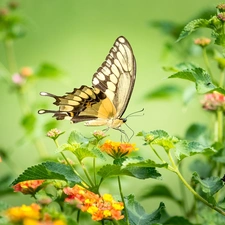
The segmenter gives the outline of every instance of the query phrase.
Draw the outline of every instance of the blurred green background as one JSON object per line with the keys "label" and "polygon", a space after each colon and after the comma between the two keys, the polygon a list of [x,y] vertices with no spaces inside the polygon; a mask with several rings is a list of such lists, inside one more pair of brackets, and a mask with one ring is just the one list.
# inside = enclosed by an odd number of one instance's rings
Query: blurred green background
{"label": "blurred green background", "polygon": [[[210,8],[214,10],[219,1],[205,0],[191,0],[187,1],[173,0],[143,0],[139,1],[129,0],[88,0],[64,0],[21,0],[18,11],[29,21],[27,25],[27,35],[15,42],[15,52],[18,68],[27,66],[34,68],[44,62],[52,63],[61,69],[63,75],[57,79],[44,79],[33,86],[32,92],[27,91],[26,95],[31,101],[42,101],[53,109],[52,100],[38,95],[41,90],[60,95],[84,84],[91,85],[92,75],[104,60],[116,38],[121,35],[125,36],[131,44],[137,61],[137,77],[133,94],[124,116],[144,108],[144,116],[129,118],[128,125],[137,133],[143,130],[148,131],[156,129],[162,129],[173,135],[182,136],[190,123],[194,122],[207,121],[207,114],[202,115],[200,110],[201,106],[198,101],[194,101],[187,107],[183,107],[182,97],[173,99],[148,101],[145,99],[146,93],[163,84],[170,83],[176,83],[184,86],[183,82],[179,81],[166,79],[168,75],[161,67],[178,64],[181,59],[164,51],[164,45],[169,36],[150,26],[150,21],[173,21],[182,24],[189,22],[202,11]],[[14,178],[29,166],[39,162],[39,157],[35,148],[30,139],[24,140],[24,130],[21,126],[21,107],[15,92],[5,83],[0,81],[0,92],[1,108],[0,112],[1,124],[1,141],[0,146],[10,152],[10,159],[15,168],[13,168],[3,161],[0,165],[0,176],[6,174],[13,169]],[[153,183],[159,182],[166,182],[179,197],[178,183],[171,173],[160,171],[163,175],[163,181],[150,180],[146,181],[138,181],[138,186],[134,188],[133,179],[126,178],[123,183],[127,194],[135,193],[137,196]],[[166,199],[150,199],[141,201],[148,212],[156,208],[160,201],[164,201],[169,212],[176,215],[181,213],[179,208]],[[60,121],[59,125],[61,130],[65,130],[67,134],[74,129],[80,131],[85,135],[90,135],[96,128],[84,127],[82,123],[73,125],[67,121]],[[10,204],[14,205],[29,202],[30,198],[20,195],[7,195],[0,198]],[[40,132],[36,135],[47,147],[49,154],[55,155],[55,147],[51,141],[45,137],[45,134]],[[137,143],[141,155],[151,157],[151,153],[148,148],[144,147],[140,138],[134,137],[131,141]],[[7,68],[5,48],[1,42],[0,47],[0,61]],[[120,141],[117,131],[109,131],[112,139]],[[53,120],[50,115],[39,115],[39,120]],[[4,6],[7,1],[1,0],[0,7]],[[61,141],[66,140],[66,135]]]}

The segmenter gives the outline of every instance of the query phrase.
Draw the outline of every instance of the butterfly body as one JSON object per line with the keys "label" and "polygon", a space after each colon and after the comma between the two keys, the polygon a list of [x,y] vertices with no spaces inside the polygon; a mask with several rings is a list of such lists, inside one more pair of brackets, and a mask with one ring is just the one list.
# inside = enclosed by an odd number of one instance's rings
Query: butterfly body
{"label": "butterfly body", "polygon": [[57,120],[69,119],[74,123],[85,121],[85,126],[100,126],[104,125],[110,128],[118,129],[126,120],[122,118],[122,116],[128,104],[134,85],[136,74],[136,64],[132,49],[129,43],[123,36],[117,38],[105,60],[93,76],[92,83],[92,87],[89,87],[83,84],[80,88],[76,88],[72,91],[63,96],[58,96],[45,92],[39,93],[43,96],[47,96],[55,98],[55,105],[59,106],[59,110],[39,110],[39,114],[49,113],[53,113]]}

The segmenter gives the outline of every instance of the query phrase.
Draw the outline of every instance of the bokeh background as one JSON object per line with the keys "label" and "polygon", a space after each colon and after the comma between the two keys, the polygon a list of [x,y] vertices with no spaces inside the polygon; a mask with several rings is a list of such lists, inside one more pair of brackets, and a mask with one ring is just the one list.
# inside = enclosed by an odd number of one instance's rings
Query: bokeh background
{"label": "bokeh background", "polygon": [[[169,66],[181,62],[180,58],[165,50],[165,43],[169,40],[175,42],[167,35],[149,25],[154,21],[172,21],[181,25],[190,21],[203,11],[210,8],[216,10],[215,6],[221,1],[203,0],[191,0],[187,1],[173,0],[143,0],[139,1],[129,0],[68,0],[64,1],[58,0],[20,0],[18,12],[24,16],[28,22],[26,26],[26,35],[15,42],[14,47],[18,70],[25,66],[36,68],[42,63],[51,63],[57,66],[62,72],[60,77],[56,79],[43,79],[35,84],[32,88],[32,92],[25,90],[25,94],[30,102],[43,102],[50,108],[54,108],[50,99],[39,96],[40,90],[60,95],[84,84],[91,85],[92,75],[104,60],[116,38],[121,35],[125,36],[131,44],[137,61],[137,77],[133,94],[125,115],[144,108],[144,116],[133,117],[128,120],[128,125],[134,130],[135,134],[143,130],[148,131],[156,129],[162,129],[173,135],[182,136],[190,123],[208,120],[207,114],[201,115],[201,107],[198,101],[193,101],[185,108],[183,104],[182,96],[171,99],[151,100],[145,98],[147,93],[161,85],[174,82],[186,88],[184,81],[167,80],[169,74],[162,69],[163,66]],[[0,94],[1,108],[0,112],[1,124],[1,148],[9,152],[11,164],[4,162],[0,163],[0,175],[4,176],[10,172],[14,178],[28,167],[40,161],[39,155],[32,140],[33,136],[25,136],[25,132],[21,124],[22,108],[14,89],[0,79]],[[166,182],[179,197],[179,184],[172,174],[160,170],[163,175],[163,181],[150,180],[137,182],[133,179],[124,178],[123,186],[127,195],[132,193],[137,196],[144,191],[152,184],[159,182]],[[142,200],[142,204],[148,212],[156,208],[160,201],[164,201],[170,214],[174,215],[181,214],[180,209],[168,199],[154,199]],[[59,128],[67,133],[75,129],[86,135],[90,135],[96,128],[84,127],[82,123],[74,125],[66,121],[60,121]],[[4,194],[0,198],[9,204],[16,205],[30,201],[29,197],[18,194]],[[47,139],[44,133],[37,131],[36,137],[44,143],[49,154],[57,157],[55,147],[51,140]],[[151,157],[151,151],[143,145],[143,141],[135,135],[131,141],[137,143],[141,155]],[[0,62],[4,67],[8,68],[5,46],[0,42]],[[108,131],[112,139],[118,140],[120,135],[115,131]],[[39,120],[53,120],[50,115],[38,115]],[[0,5],[3,8],[7,1],[1,0]],[[61,139],[62,143],[66,140],[66,136]]]}

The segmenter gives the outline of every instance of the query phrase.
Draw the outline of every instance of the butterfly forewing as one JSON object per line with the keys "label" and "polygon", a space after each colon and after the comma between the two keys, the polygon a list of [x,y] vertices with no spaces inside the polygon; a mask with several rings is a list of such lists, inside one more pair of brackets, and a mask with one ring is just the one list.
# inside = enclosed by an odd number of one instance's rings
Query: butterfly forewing
{"label": "butterfly forewing", "polygon": [[114,105],[116,109],[116,113],[115,117],[121,117],[125,111],[132,93],[136,76],[136,64],[132,49],[129,43],[125,38],[121,36],[115,42],[105,60],[101,66],[94,75],[92,80],[93,86],[98,88],[105,93],[107,97],[111,100]]}

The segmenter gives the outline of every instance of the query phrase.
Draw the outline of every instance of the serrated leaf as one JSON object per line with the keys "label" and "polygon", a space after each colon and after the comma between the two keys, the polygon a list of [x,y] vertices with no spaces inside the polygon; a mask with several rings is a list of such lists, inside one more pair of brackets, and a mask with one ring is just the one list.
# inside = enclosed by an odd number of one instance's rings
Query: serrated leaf
{"label": "serrated leaf", "polygon": [[193,75],[193,72],[189,70],[182,70],[184,71],[180,71],[168,77],[169,78],[178,78],[185,79],[190,81],[195,82],[195,79]]}
{"label": "serrated leaf", "polygon": [[29,180],[33,180],[52,179],[63,180],[74,183],[79,183],[81,182],[80,178],[76,175],[70,166],[55,162],[45,162],[41,164],[40,164],[30,167],[23,172],[19,177],[12,182],[12,186],[20,182]]}
{"label": "serrated leaf", "polygon": [[146,143],[146,144],[150,144],[153,145],[153,144],[161,146],[167,151],[175,147],[175,143],[179,141],[178,140],[175,136],[169,136],[168,133],[162,130],[153,130],[155,131],[145,132],[140,132],[136,135],[139,136],[144,136]]}
{"label": "serrated leaf", "polygon": [[209,23],[209,21],[205,19],[198,19],[194,20],[188,23],[181,32],[179,37],[177,41],[177,42],[181,40],[192,33],[193,32],[197,29],[199,28],[208,27]]}
{"label": "serrated leaf", "polygon": [[161,214],[161,212],[165,207],[164,203],[160,203],[159,208],[152,213],[151,214],[147,214],[144,209],[139,203],[135,201],[133,196],[128,196],[125,200],[126,208],[128,212],[129,221],[131,225],[152,225],[156,223],[160,222]]}
{"label": "serrated leaf", "polygon": [[199,176],[197,172],[194,172],[192,176],[192,180],[196,182],[197,183],[199,183],[202,191],[207,194],[207,197],[211,197],[221,189],[224,187],[224,184],[220,177],[213,177],[202,179]]}
{"label": "serrated leaf", "polygon": [[127,168],[136,166],[137,167],[156,167],[160,168],[164,167],[164,168],[168,166],[167,162],[162,164],[156,163],[153,161],[149,159],[145,160],[133,158],[127,158],[123,163],[123,168]]}
{"label": "serrated leaf", "polygon": [[165,86],[161,86],[156,89],[152,91],[148,92],[145,98],[148,99],[152,100],[153,99],[158,99],[169,98],[173,96],[180,95],[182,91],[181,87],[173,85],[163,85]]}
{"label": "serrated leaf", "polygon": [[104,165],[98,172],[98,175],[102,177],[104,179],[110,177],[118,176],[123,175],[131,175],[130,172],[121,169],[121,166],[117,165],[113,165],[107,164],[108,165]]}
{"label": "serrated leaf", "polygon": [[218,87],[214,85],[210,76],[206,71],[201,68],[196,68],[192,71],[194,71],[193,75],[195,79],[196,87],[196,91],[197,89],[198,93],[205,93],[216,89]]}
{"label": "serrated leaf", "polygon": [[180,141],[176,143],[175,150],[175,154],[178,160],[181,160],[185,158],[186,157],[201,153],[202,154],[211,154],[215,153],[215,150],[213,148],[206,146],[203,145],[198,142],[192,141],[189,142],[185,140],[180,140]]}
{"label": "serrated leaf", "polygon": [[195,67],[191,69],[185,69],[187,70],[180,71],[168,77],[169,78],[178,78],[185,79],[190,81],[195,82],[197,92],[201,94],[206,93],[212,91],[218,90],[223,91],[222,89],[213,84],[213,82],[209,74],[203,69],[199,67]]}
{"label": "serrated leaf", "polygon": [[[173,194],[168,187],[164,185],[158,184],[159,185],[149,186],[149,188],[146,188],[145,189],[144,193],[140,196],[142,200],[143,199],[154,197],[165,197],[170,199],[180,205],[182,204],[182,201],[178,199],[177,199],[176,195]],[[147,191],[145,190],[147,189]]]}

